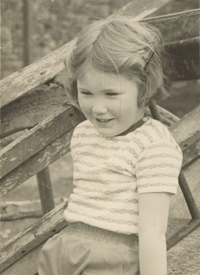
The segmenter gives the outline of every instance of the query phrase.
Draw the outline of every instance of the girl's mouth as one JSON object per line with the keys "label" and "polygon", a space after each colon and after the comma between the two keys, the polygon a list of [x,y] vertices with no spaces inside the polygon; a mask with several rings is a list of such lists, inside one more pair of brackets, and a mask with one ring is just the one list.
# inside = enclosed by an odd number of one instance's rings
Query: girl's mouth
{"label": "girl's mouth", "polygon": [[96,118],[97,122],[100,123],[106,123],[114,119],[100,119]]}

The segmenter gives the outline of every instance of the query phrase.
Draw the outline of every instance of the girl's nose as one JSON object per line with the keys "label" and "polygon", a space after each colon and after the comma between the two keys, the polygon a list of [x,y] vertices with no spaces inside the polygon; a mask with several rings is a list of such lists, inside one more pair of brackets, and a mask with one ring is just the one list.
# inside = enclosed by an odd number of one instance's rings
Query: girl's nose
{"label": "girl's nose", "polygon": [[95,100],[95,102],[93,102],[92,111],[94,114],[105,114],[107,112],[107,108],[106,107],[101,100]]}

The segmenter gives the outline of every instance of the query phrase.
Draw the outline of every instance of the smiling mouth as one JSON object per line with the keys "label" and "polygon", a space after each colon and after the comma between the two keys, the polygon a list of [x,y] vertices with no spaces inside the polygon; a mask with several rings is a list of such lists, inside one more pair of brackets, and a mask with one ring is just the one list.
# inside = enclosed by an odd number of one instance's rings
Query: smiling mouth
{"label": "smiling mouth", "polygon": [[106,123],[114,119],[100,119],[96,118],[97,122],[102,123]]}

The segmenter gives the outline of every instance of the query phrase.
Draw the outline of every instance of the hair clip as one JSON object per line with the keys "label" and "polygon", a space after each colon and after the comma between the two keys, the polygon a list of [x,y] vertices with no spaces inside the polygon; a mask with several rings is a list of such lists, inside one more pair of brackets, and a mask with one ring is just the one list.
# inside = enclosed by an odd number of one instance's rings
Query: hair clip
{"label": "hair clip", "polygon": [[153,57],[155,52],[153,50],[152,53],[150,56],[150,57],[146,63],[144,67],[144,69],[145,71],[147,67]]}

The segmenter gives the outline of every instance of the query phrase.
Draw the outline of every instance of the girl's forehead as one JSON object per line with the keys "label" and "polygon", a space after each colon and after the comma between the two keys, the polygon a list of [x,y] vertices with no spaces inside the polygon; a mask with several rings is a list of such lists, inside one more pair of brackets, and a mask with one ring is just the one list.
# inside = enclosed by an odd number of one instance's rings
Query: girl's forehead
{"label": "girl's forehead", "polygon": [[117,87],[117,82],[119,82],[120,76],[116,74],[112,73],[104,72],[94,68],[94,67],[89,66],[84,72],[80,78],[77,81],[78,86],[81,85],[86,85],[84,86],[93,85],[100,85],[104,86],[105,85],[109,85],[113,86],[115,83]]}

